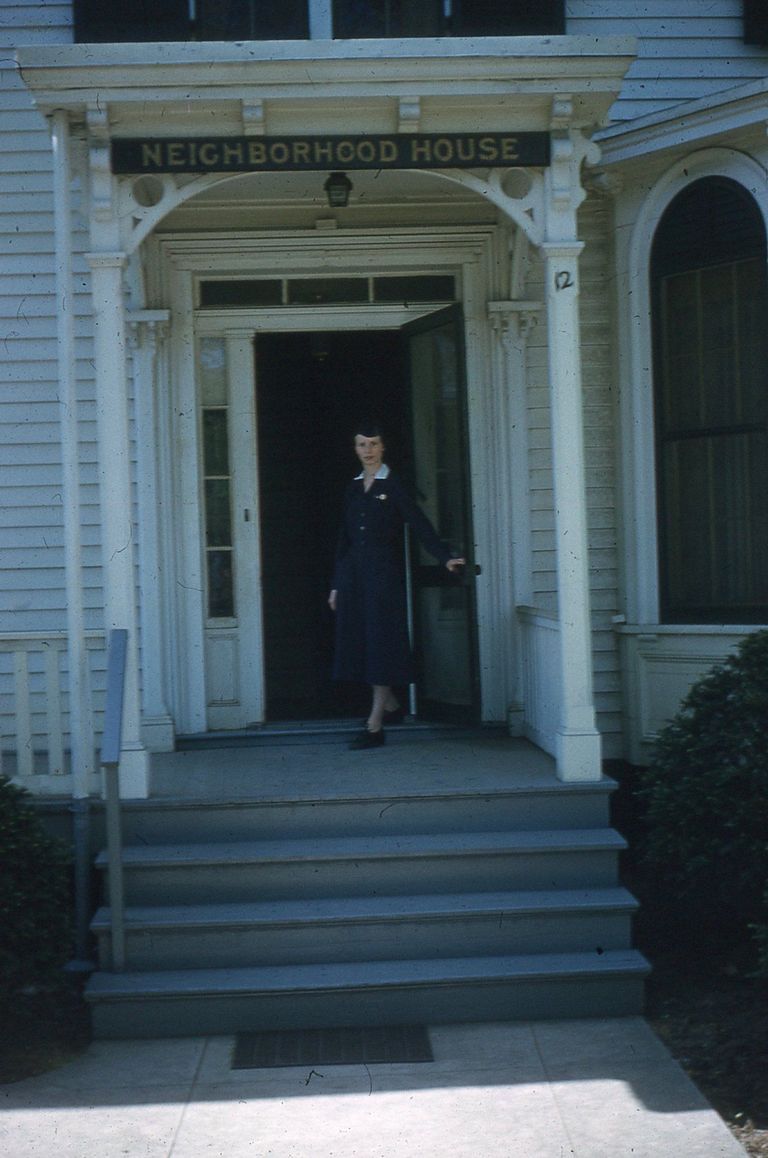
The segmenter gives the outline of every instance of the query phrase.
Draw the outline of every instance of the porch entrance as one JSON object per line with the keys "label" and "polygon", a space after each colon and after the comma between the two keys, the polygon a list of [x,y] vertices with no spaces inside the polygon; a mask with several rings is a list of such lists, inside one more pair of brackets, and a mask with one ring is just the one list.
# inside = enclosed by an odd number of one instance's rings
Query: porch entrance
{"label": "porch entrance", "polygon": [[[365,715],[370,704],[367,689],[331,681],[334,620],[327,603],[344,489],[359,469],[351,448],[357,420],[375,415],[386,426],[389,464],[408,482],[442,534],[458,552],[471,550],[466,497],[466,465],[458,319],[453,311],[442,311],[400,331],[328,332],[260,335],[256,340],[256,360],[264,661],[265,714],[267,721]],[[474,719],[477,709],[472,570],[462,582],[445,573],[416,544],[404,541],[410,579],[414,642],[420,674],[415,688],[399,690],[422,717],[448,716]]]}
{"label": "porch entrance", "polygon": [[[344,490],[359,469],[351,445],[357,419],[375,414],[387,428],[388,462],[410,486],[445,540],[469,558],[471,554],[460,310],[449,307],[398,330],[324,331],[257,334],[253,342],[253,372],[249,383],[229,372],[230,425],[250,407],[236,397],[251,389],[255,395],[254,485],[259,505],[252,509],[237,477],[253,473],[232,463],[232,527],[228,578],[232,591],[223,617],[208,617],[207,675],[210,729],[241,728],[258,721],[357,717],[368,711],[368,689],[332,681],[333,617],[327,604]],[[416,686],[399,692],[422,718],[478,719],[479,709],[475,636],[474,565],[463,578],[453,578],[414,542],[403,541],[410,579],[414,646],[419,674]],[[260,625],[261,664],[251,664],[234,703],[224,703],[214,692],[220,682],[223,633],[241,656]],[[258,522],[259,591],[248,593],[239,577],[253,574],[253,521]],[[215,567],[208,565],[208,586],[217,582]],[[208,593],[209,609],[217,605],[213,588]]]}

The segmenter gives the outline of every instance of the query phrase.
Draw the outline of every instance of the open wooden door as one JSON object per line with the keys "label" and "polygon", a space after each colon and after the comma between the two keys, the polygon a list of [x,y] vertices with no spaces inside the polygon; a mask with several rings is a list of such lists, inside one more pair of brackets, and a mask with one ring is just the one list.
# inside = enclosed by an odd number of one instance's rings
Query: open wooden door
{"label": "open wooden door", "polygon": [[413,438],[414,484],[417,499],[435,525],[441,538],[468,561],[462,576],[453,575],[426,553],[413,537],[409,544],[414,643],[419,672],[415,692],[415,710],[420,717],[475,723],[479,718],[480,698],[476,632],[475,591],[476,569],[471,521],[463,317],[458,304],[436,312],[405,327]]}

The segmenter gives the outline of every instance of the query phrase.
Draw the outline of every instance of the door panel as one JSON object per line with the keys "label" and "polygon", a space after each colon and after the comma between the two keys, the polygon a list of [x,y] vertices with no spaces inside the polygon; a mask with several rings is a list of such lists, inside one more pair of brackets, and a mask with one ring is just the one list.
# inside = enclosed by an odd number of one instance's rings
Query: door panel
{"label": "door panel", "polygon": [[419,715],[470,721],[478,718],[479,698],[476,658],[474,577],[475,569],[470,510],[466,424],[466,402],[462,315],[459,307],[450,307],[406,327],[413,439],[414,481],[418,498],[443,540],[468,561],[462,576],[452,575],[417,544],[411,545],[415,649],[419,663],[417,710]]}

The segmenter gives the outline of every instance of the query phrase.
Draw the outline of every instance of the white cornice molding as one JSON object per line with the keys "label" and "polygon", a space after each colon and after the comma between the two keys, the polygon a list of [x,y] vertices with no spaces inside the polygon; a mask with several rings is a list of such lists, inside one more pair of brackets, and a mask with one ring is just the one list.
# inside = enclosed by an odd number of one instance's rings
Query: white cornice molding
{"label": "white cornice molding", "polygon": [[768,117],[768,79],[730,88],[722,92],[664,110],[633,121],[600,130],[595,136],[601,148],[601,168],[637,159],[645,159],[651,154],[685,146],[699,145],[725,134],[751,127],[764,130]]}
{"label": "white cornice molding", "polygon": [[16,53],[21,75],[43,111],[85,108],[98,90],[100,102],[139,104],[144,107],[176,101],[189,105],[237,99],[299,99],[331,97],[411,98],[425,94],[445,98],[556,95],[565,91],[574,96],[573,126],[602,124],[635,55],[634,37],[593,38],[564,36],[458,39],[210,43],[204,42],[153,44],[151,56],[143,44],[51,45],[20,47]]}

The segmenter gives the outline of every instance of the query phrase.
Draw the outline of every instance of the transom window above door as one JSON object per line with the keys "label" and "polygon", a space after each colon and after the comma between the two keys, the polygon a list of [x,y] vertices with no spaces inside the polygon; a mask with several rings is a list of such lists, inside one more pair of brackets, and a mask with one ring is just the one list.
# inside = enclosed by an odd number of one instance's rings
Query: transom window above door
{"label": "transom window above door", "polygon": [[101,0],[74,0],[75,42],[268,40],[545,35],[565,33],[565,0],[508,0],[504,5],[495,0],[282,0],[278,5],[272,0],[128,0],[116,10]]}
{"label": "transom window above door", "polygon": [[455,278],[450,275],[387,275],[368,277],[343,277],[204,279],[199,284],[199,304],[201,308],[254,308],[274,306],[300,306],[356,304],[451,302],[455,300]]}

